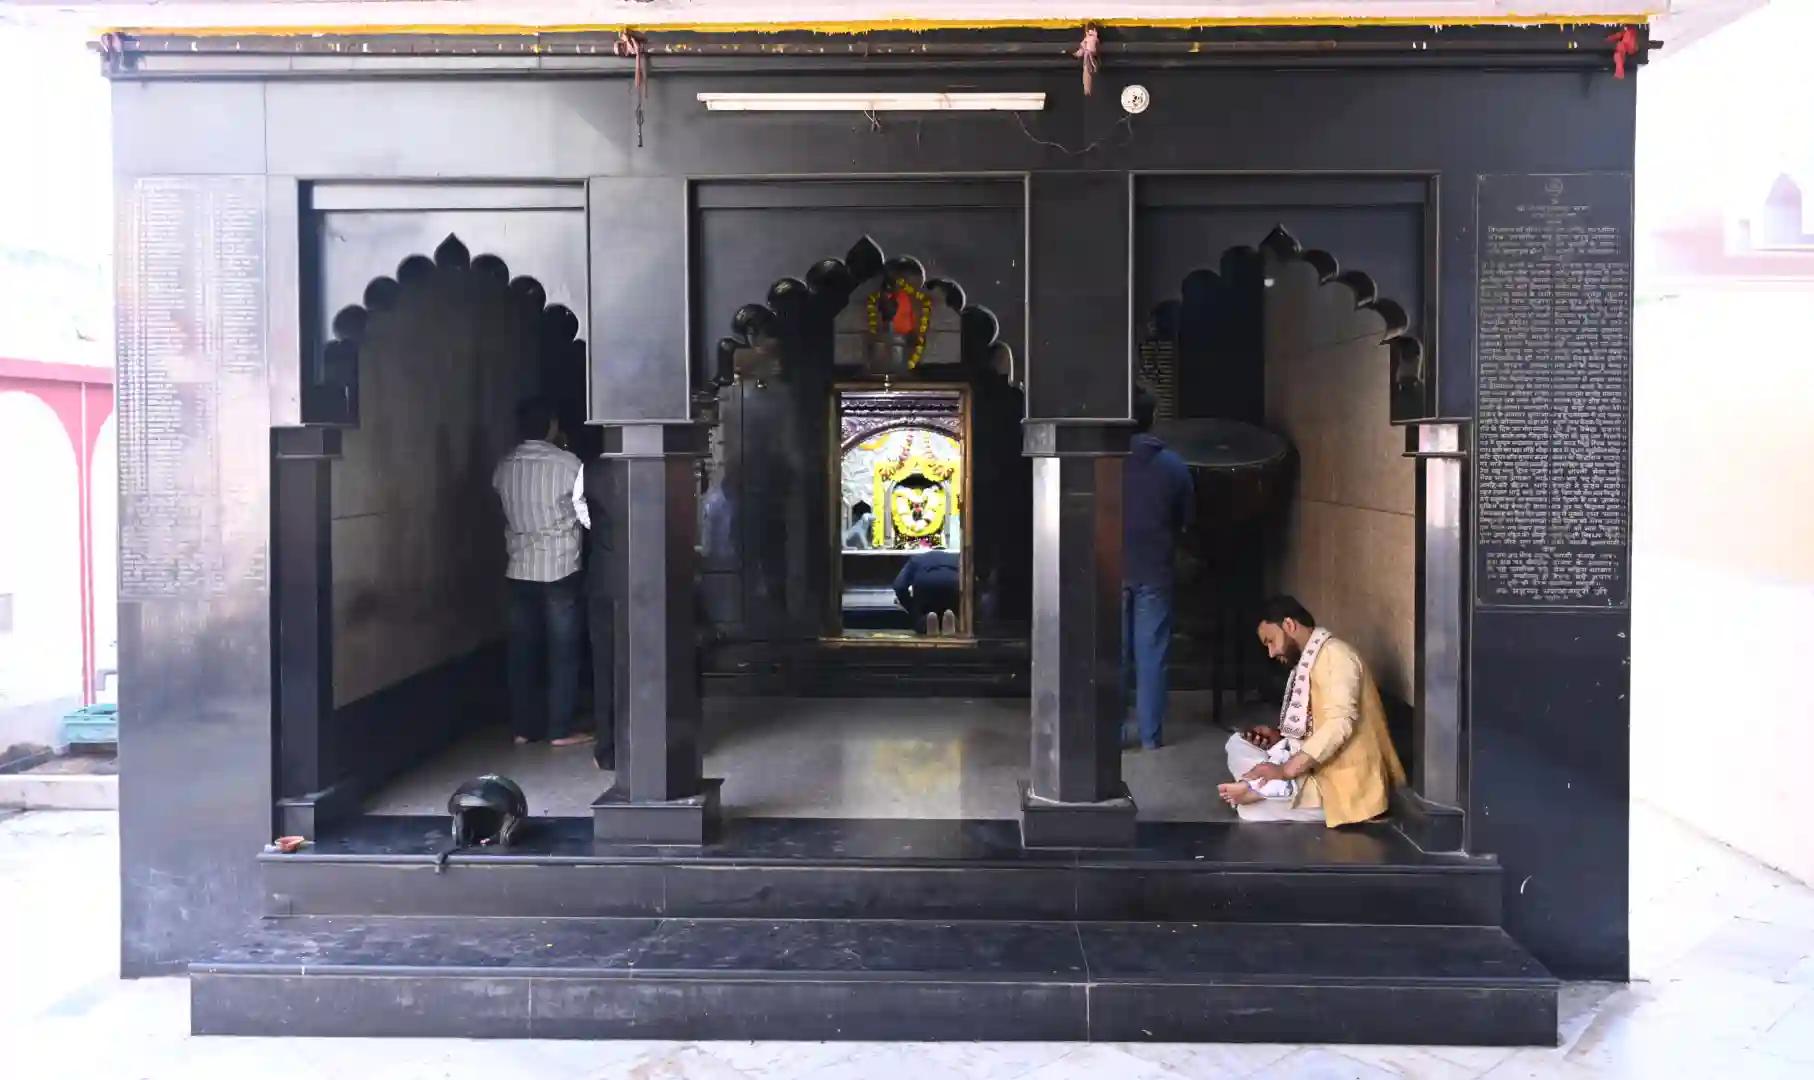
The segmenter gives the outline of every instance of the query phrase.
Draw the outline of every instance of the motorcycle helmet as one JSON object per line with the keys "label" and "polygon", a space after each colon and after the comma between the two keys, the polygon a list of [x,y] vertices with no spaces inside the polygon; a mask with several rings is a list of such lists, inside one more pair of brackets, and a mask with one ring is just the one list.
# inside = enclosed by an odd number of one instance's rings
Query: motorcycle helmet
{"label": "motorcycle helmet", "polygon": [[463,783],[450,798],[448,806],[451,819],[453,845],[457,848],[484,845],[508,847],[529,817],[526,796],[518,784],[508,778],[494,774],[486,774]]}

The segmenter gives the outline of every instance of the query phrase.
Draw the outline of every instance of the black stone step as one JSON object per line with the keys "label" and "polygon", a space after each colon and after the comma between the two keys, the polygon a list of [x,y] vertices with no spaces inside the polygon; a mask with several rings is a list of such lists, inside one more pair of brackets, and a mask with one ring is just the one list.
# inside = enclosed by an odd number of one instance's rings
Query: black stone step
{"label": "black stone step", "polygon": [[1463,856],[1424,854],[1388,826],[1333,830],[1313,825],[1143,824],[1137,849],[1121,851],[1030,851],[1021,847],[1015,822],[970,820],[730,819],[716,842],[701,848],[615,847],[594,842],[589,818],[545,818],[508,852],[456,854],[441,873],[434,864],[447,832],[442,818],[364,816],[325,832],[300,854],[261,856],[267,913],[275,915],[409,915],[557,917],[1084,919],[1407,924],[1497,926],[1501,916],[1501,874],[1496,862]]}
{"label": "black stone step", "polygon": [[189,968],[195,1034],[697,1039],[1280,1041],[1554,1045],[1558,984],[1497,927],[1086,922],[921,922],[822,920],[291,918],[266,920]]}
{"label": "black stone step", "polygon": [[967,697],[971,698],[1026,697],[1030,657],[1025,639],[990,638],[954,647],[931,647],[923,642],[788,640],[719,643],[708,649],[701,665],[707,694],[816,697]]}

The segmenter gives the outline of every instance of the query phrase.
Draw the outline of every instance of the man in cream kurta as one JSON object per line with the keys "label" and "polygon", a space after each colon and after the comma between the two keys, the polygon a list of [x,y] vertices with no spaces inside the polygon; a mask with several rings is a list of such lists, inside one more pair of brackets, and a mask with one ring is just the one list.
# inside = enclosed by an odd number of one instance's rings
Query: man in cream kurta
{"label": "man in cream kurta", "polygon": [[1357,651],[1315,625],[1314,618],[1296,600],[1282,596],[1265,604],[1257,632],[1272,659],[1292,667],[1277,729],[1265,724],[1230,737],[1226,749],[1232,782],[1221,785],[1218,793],[1247,821],[1322,821],[1331,827],[1369,820],[1385,812],[1392,788],[1404,782],[1404,771],[1390,740],[1380,694]]}

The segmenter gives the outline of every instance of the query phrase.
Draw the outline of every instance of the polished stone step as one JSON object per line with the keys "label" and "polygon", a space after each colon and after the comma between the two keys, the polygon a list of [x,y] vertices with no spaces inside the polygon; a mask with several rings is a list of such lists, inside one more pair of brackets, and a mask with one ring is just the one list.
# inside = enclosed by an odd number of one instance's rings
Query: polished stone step
{"label": "polished stone step", "polygon": [[975,820],[727,819],[716,841],[701,848],[614,847],[594,842],[589,818],[544,818],[510,851],[453,855],[442,873],[435,865],[448,828],[440,817],[363,817],[334,828],[296,855],[266,854],[259,859],[269,915],[440,915],[444,916],[1173,920],[1498,926],[1501,913],[1501,872],[1491,859],[1423,853],[1388,826],[1333,830],[1311,825],[1143,824],[1136,849],[1120,851],[1028,851],[1021,846],[1015,822]]}
{"label": "polished stone step", "polygon": [[689,1039],[1234,1041],[1554,1045],[1558,984],[1497,927],[1089,922],[932,922],[817,920],[309,918],[266,919],[189,967],[195,1034]]}
{"label": "polished stone step", "polygon": [[738,696],[965,698],[1025,697],[1028,692],[1029,654],[1025,639],[983,639],[953,647],[930,645],[923,640],[902,643],[871,639],[844,641],[727,642],[710,648],[702,664],[705,693]]}

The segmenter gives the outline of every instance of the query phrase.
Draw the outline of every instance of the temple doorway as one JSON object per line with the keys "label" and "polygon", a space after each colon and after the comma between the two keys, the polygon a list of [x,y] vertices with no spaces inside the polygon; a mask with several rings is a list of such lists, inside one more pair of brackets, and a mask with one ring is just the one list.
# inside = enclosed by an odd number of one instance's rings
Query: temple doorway
{"label": "temple doorway", "polygon": [[878,389],[860,384],[844,384],[834,390],[832,428],[838,440],[832,504],[835,535],[832,597],[837,601],[837,627],[842,638],[955,643],[973,640],[971,611],[976,597],[972,573],[968,487],[969,399],[966,387],[926,385],[903,389]]}

